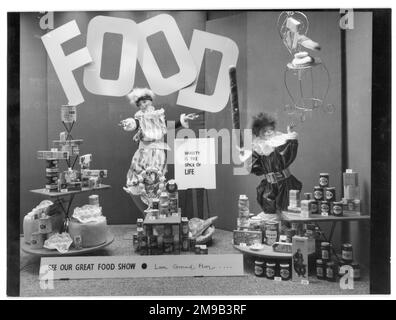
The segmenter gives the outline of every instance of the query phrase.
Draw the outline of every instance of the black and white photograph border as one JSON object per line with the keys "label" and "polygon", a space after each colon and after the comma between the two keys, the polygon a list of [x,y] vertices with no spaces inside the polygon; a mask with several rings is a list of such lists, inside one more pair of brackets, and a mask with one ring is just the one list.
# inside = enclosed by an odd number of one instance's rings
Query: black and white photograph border
{"label": "black and white photograph border", "polygon": [[98,10],[7,10],[7,199],[7,297],[87,297],[91,296],[170,297],[248,297],[307,296],[311,297],[364,296],[391,293],[390,269],[391,215],[391,10],[376,8],[318,8],[314,5],[300,9],[291,7],[265,8],[260,6],[225,8],[187,8],[183,5],[169,9],[117,7]]}

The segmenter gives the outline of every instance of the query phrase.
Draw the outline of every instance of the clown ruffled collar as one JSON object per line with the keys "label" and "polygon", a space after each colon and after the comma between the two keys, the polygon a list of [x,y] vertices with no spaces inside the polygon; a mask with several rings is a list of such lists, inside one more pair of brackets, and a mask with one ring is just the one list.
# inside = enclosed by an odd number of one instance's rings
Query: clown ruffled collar
{"label": "clown ruffled collar", "polygon": [[252,142],[252,150],[256,152],[260,155],[268,156],[269,155],[275,150],[275,148],[285,144],[288,140],[297,139],[297,134],[296,132],[284,133],[276,131],[271,137],[266,139],[261,137],[255,137]]}

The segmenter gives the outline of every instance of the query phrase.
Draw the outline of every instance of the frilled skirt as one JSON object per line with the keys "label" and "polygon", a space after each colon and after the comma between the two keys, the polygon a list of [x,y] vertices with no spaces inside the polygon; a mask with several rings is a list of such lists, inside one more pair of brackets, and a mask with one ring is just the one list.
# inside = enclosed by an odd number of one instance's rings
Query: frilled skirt
{"label": "frilled skirt", "polygon": [[287,210],[289,203],[289,190],[302,190],[302,183],[298,180],[291,174],[287,179],[282,180],[275,184],[268,183],[266,179],[262,180],[257,189],[257,200],[259,204],[265,213],[275,213],[279,212],[283,210]]}
{"label": "frilled skirt", "polygon": [[131,164],[127,174],[127,182],[126,184],[133,194],[137,195],[141,195],[141,190],[139,187],[140,180],[139,176],[143,171],[147,171],[149,169],[155,169],[162,173],[164,176],[166,172],[166,150],[154,148],[139,148],[135,153],[131,161]]}

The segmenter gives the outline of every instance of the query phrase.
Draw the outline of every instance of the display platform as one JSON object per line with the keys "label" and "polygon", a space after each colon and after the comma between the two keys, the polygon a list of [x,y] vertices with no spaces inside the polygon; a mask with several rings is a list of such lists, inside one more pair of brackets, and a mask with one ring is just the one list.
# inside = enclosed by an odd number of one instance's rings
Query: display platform
{"label": "display platform", "polygon": [[[222,295],[340,295],[370,294],[369,279],[367,270],[362,269],[362,279],[355,282],[353,290],[342,290],[339,284],[317,279],[313,277],[309,285],[304,285],[290,281],[276,281],[254,276],[254,264],[255,256],[244,255],[244,276],[232,277],[192,277],[158,278],[102,279],[68,280],[54,280],[54,288],[43,290],[40,286],[38,279],[40,264],[40,257],[29,254],[21,251],[20,296],[137,296],[180,296],[203,295],[211,296]],[[125,237],[131,232],[136,231],[136,225],[110,225],[109,230],[115,237],[114,241],[106,247],[94,252],[85,255],[104,256],[124,256],[135,255],[132,244],[132,239]],[[232,246],[233,232],[216,229],[212,240],[213,245],[208,247],[209,254],[237,254],[241,252]]]}
{"label": "display platform", "polygon": [[32,249],[31,246],[24,241],[24,237],[21,237],[20,242],[20,246],[23,252],[30,254],[42,257],[66,256],[71,256],[82,255],[86,253],[90,253],[96,251],[105,247],[111,244],[114,240],[114,236],[108,231],[106,239],[106,242],[98,246],[87,248],[76,249],[72,248],[67,252],[61,253],[56,250],[50,250],[45,248],[39,249]]}
{"label": "display platform", "polygon": [[45,188],[30,190],[30,192],[42,195],[43,196],[47,196],[51,198],[54,197],[61,197],[65,196],[78,194],[88,192],[106,189],[108,189],[112,187],[109,185],[101,184],[101,185],[95,188],[82,188],[82,190],[71,191],[63,192],[47,192]]}
{"label": "display platform", "polygon": [[255,256],[264,258],[283,259],[291,259],[292,257],[292,253],[285,253],[277,252],[273,251],[273,250],[272,246],[264,245],[263,243],[263,249],[259,250],[253,250],[247,246],[233,245],[235,249],[236,249],[245,254],[252,255],[250,256]]}
{"label": "display platform", "polygon": [[370,220],[370,216],[368,215],[360,215],[359,213],[355,212],[344,212],[343,216],[337,216],[331,215],[327,216],[317,215],[312,215],[309,217],[305,217],[307,218],[302,217],[297,214],[291,213],[288,211],[282,211],[282,220],[288,221],[291,222],[322,222],[353,221]]}

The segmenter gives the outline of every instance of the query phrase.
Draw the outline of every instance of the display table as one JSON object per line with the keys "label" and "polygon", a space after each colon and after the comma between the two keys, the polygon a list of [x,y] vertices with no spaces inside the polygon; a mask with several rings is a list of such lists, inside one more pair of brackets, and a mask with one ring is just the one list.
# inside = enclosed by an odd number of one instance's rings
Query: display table
{"label": "display table", "polygon": [[[126,295],[133,296],[181,296],[198,295],[202,296],[215,295],[301,295],[314,294],[318,295],[325,294],[369,294],[369,284],[368,273],[363,270],[362,280],[355,282],[354,290],[342,290],[338,283],[332,283],[312,278],[310,285],[303,285],[289,281],[279,282],[263,278],[259,278],[254,275],[254,257],[245,256],[244,260],[245,276],[235,277],[194,277],[152,278],[104,279],[60,280],[54,281],[54,289],[41,290],[38,278],[40,263],[40,258],[21,251],[20,296],[122,296]],[[105,248],[86,255],[95,256],[119,256],[136,255],[132,247],[131,232],[136,230],[136,225],[114,225],[109,227],[109,231],[115,236],[114,242]],[[242,254],[233,247],[232,242],[233,232],[216,229],[213,238],[213,245],[209,247],[209,254]]]}

